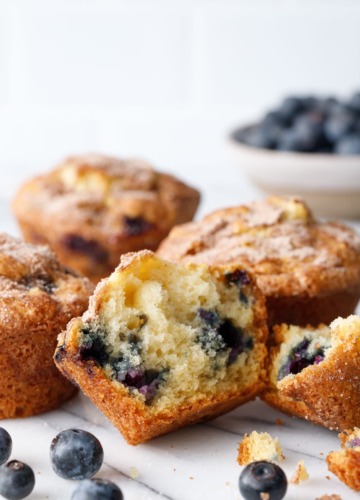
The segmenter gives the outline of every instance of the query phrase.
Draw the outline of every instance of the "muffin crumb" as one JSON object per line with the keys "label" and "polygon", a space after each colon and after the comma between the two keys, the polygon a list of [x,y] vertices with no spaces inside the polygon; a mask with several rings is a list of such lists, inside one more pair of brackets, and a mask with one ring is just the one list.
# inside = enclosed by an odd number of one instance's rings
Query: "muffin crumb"
{"label": "muffin crumb", "polygon": [[249,435],[245,434],[243,439],[239,446],[238,453],[238,463],[243,466],[247,465],[255,461],[260,461],[264,460],[272,462],[278,462],[284,459],[283,451],[278,438],[274,438],[266,432],[260,433],[254,431]]}
{"label": "muffin crumb", "polygon": [[308,472],[304,464],[304,460],[301,460],[297,465],[295,470],[290,480],[290,483],[297,485],[304,481],[308,480],[309,476]]}

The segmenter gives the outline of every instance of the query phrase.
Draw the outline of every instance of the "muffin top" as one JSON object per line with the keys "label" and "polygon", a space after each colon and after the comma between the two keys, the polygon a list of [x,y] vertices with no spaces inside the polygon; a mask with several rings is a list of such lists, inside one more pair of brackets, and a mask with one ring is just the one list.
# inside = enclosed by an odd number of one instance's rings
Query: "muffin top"
{"label": "muffin top", "polygon": [[215,264],[237,263],[253,272],[262,291],[267,295],[286,295],[305,294],[311,296],[346,289],[360,289],[360,236],[353,230],[339,223],[317,221],[303,201],[297,198],[271,197],[264,200],[245,205],[215,211],[198,222],[189,223],[174,228],[166,240],[162,243],[158,252],[160,256],[168,259]]}
{"label": "muffin top", "polygon": [[60,324],[65,325],[72,317],[82,313],[93,290],[93,285],[85,278],[78,277],[59,264],[55,256],[47,247],[28,244],[16,238],[0,233],[0,317],[2,332],[6,331],[10,336],[18,332],[25,336],[29,333],[29,328],[41,328],[47,325]]}
{"label": "muffin top", "polygon": [[101,233],[126,236],[138,235],[152,227],[168,229],[174,225],[191,219],[195,212],[200,198],[198,191],[192,188],[170,175],[157,172],[145,161],[134,159],[123,160],[101,155],[82,155],[69,158],[52,171],[31,180],[21,188],[14,202],[15,211],[23,213],[29,210],[32,215],[37,212],[41,215],[43,224],[46,218],[51,224],[57,223],[65,226],[90,227]]}

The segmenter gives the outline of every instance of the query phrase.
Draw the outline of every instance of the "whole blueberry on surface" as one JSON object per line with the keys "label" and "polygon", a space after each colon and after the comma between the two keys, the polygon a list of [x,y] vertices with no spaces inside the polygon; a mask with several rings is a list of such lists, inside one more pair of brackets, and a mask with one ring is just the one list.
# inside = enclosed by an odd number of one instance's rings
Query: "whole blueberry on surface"
{"label": "whole blueberry on surface", "polygon": [[0,465],[3,465],[9,458],[11,454],[12,448],[12,439],[10,435],[5,429],[0,427]]}
{"label": "whole blueberry on surface", "polygon": [[20,500],[31,494],[35,484],[35,478],[33,470],[26,464],[16,460],[12,460],[0,468],[0,495],[5,498],[11,500]]}
{"label": "whole blueberry on surface", "polygon": [[264,461],[258,461],[250,464],[244,468],[239,477],[239,488],[241,493],[245,500],[259,500],[264,498],[265,494],[268,494],[268,500],[282,500],[286,494],[287,488],[287,479],[282,469],[275,464]]}
{"label": "whole blueberry on surface", "polygon": [[102,479],[95,478],[93,479],[87,479],[81,482],[72,495],[71,500],[123,500],[123,495],[119,487],[114,483],[110,481]]}
{"label": "whole blueberry on surface", "polygon": [[50,448],[50,458],[54,472],[61,477],[66,479],[79,480],[91,478],[100,468],[102,464],[104,455],[102,446],[98,439],[93,435],[86,431],[78,429],[69,429],[61,432],[53,439]]}

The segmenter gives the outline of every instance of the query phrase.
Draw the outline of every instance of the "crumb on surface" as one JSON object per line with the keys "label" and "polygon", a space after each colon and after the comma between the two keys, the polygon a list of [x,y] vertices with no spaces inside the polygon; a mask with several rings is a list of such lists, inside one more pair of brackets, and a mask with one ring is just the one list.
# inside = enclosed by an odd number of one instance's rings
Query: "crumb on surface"
{"label": "crumb on surface", "polygon": [[261,492],[260,495],[261,500],[270,500],[270,496],[269,493],[263,492]]}
{"label": "crumb on surface", "polygon": [[243,466],[251,463],[255,461],[259,461],[266,460],[272,462],[280,461],[284,459],[283,451],[278,438],[274,438],[266,432],[260,433],[254,431],[248,435],[246,433],[239,446],[238,453],[238,463]]}
{"label": "crumb on surface", "polygon": [[331,480],[331,477],[327,475],[327,476],[324,477],[328,480]]}
{"label": "crumb on surface", "polygon": [[305,481],[310,477],[302,459],[297,465],[295,470],[290,480],[290,483],[297,485],[304,481]]}
{"label": "crumb on surface", "polygon": [[140,475],[138,469],[135,467],[131,467],[130,470],[130,477],[133,479],[137,479],[139,476]]}
{"label": "crumb on surface", "polygon": [[282,426],[284,422],[283,421],[281,418],[277,418],[275,422],[277,424],[275,425]]}

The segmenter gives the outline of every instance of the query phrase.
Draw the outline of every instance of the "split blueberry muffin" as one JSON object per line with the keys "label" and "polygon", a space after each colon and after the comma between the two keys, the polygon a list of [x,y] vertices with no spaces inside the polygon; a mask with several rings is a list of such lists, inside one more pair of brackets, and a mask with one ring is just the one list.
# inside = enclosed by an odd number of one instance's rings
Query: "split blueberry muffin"
{"label": "split blueberry muffin", "polygon": [[359,376],[360,356],[360,317],[354,315],[345,319],[339,318],[328,327],[322,324],[317,328],[309,327],[305,328],[283,325],[274,328],[276,346],[270,349],[270,381],[269,388],[261,396],[264,400],[273,406],[293,415],[308,419],[331,429],[343,430],[360,424],[360,380]]}
{"label": "split blueberry muffin", "polygon": [[121,254],[146,248],[154,251],[173,226],[191,220],[197,208],[200,197],[199,192],[170,175],[157,172],[146,162],[138,160],[124,160],[98,155],[84,155],[69,158],[54,170],[29,181],[20,188],[13,202],[13,208],[25,239],[34,243],[46,243],[55,251],[61,262],[96,282],[110,274],[118,264]]}
{"label": "split blueberry muffin", "polygon": [[264,388],[266,371],[264,365],[267,352],[265,344],[267,337],[266,314],[263,296],[246,270],[179,264],[163,261],[148,250],[124,255],[114,273],[98,285],[90,303],[89,310],[80,318],[72,320],[60,338],[55,359],[60,370],[79,385],[83,391],[105,414],[121,432],[130,444],[138,444],[186,425],[219,415],[253,398]]}
{"label": "split blueberry muffin", "polygon": [[93,290],[93,286],[87,279],[76,276],[58,263],[54,254],[46,247],[27,244],[17,239],[0,233],[0,373],[1,377],[0,396],[0,418],[24,417],[54,409],[74,394],[75,388],[58,371],[53,361],[53,353],[57,343],[57,336],[66,326],[70,319],[84,312],[88,305],[88,299]]}
{"label": "split blueberry muffin", "polygon": [[328,469],[338,477],[344,483],[355,491],[360,491],[360,428],[356,427],[353,429],[344,431],[344,432],[338,435],[341,441],[341,449],[338,451],[329,453],[326,459],[328,465]]}
{"label": "split blueberry muffin", "polygon": [[230,264],[249,269],[256,277],[258,285],[266,297],[269,326],[284,323],[305,326],[309,324],[316,326],[320,323],[328,324],[337,317],[352,314],[360,297],[360,236],[353,230],[339,223],[316,221],[302,200],[295,198],[271,197],[265,200],[213,212],[200,221],[177,226],[164,241],[157,252],[162,257],[176,261],[202,263],[211,265]]}

